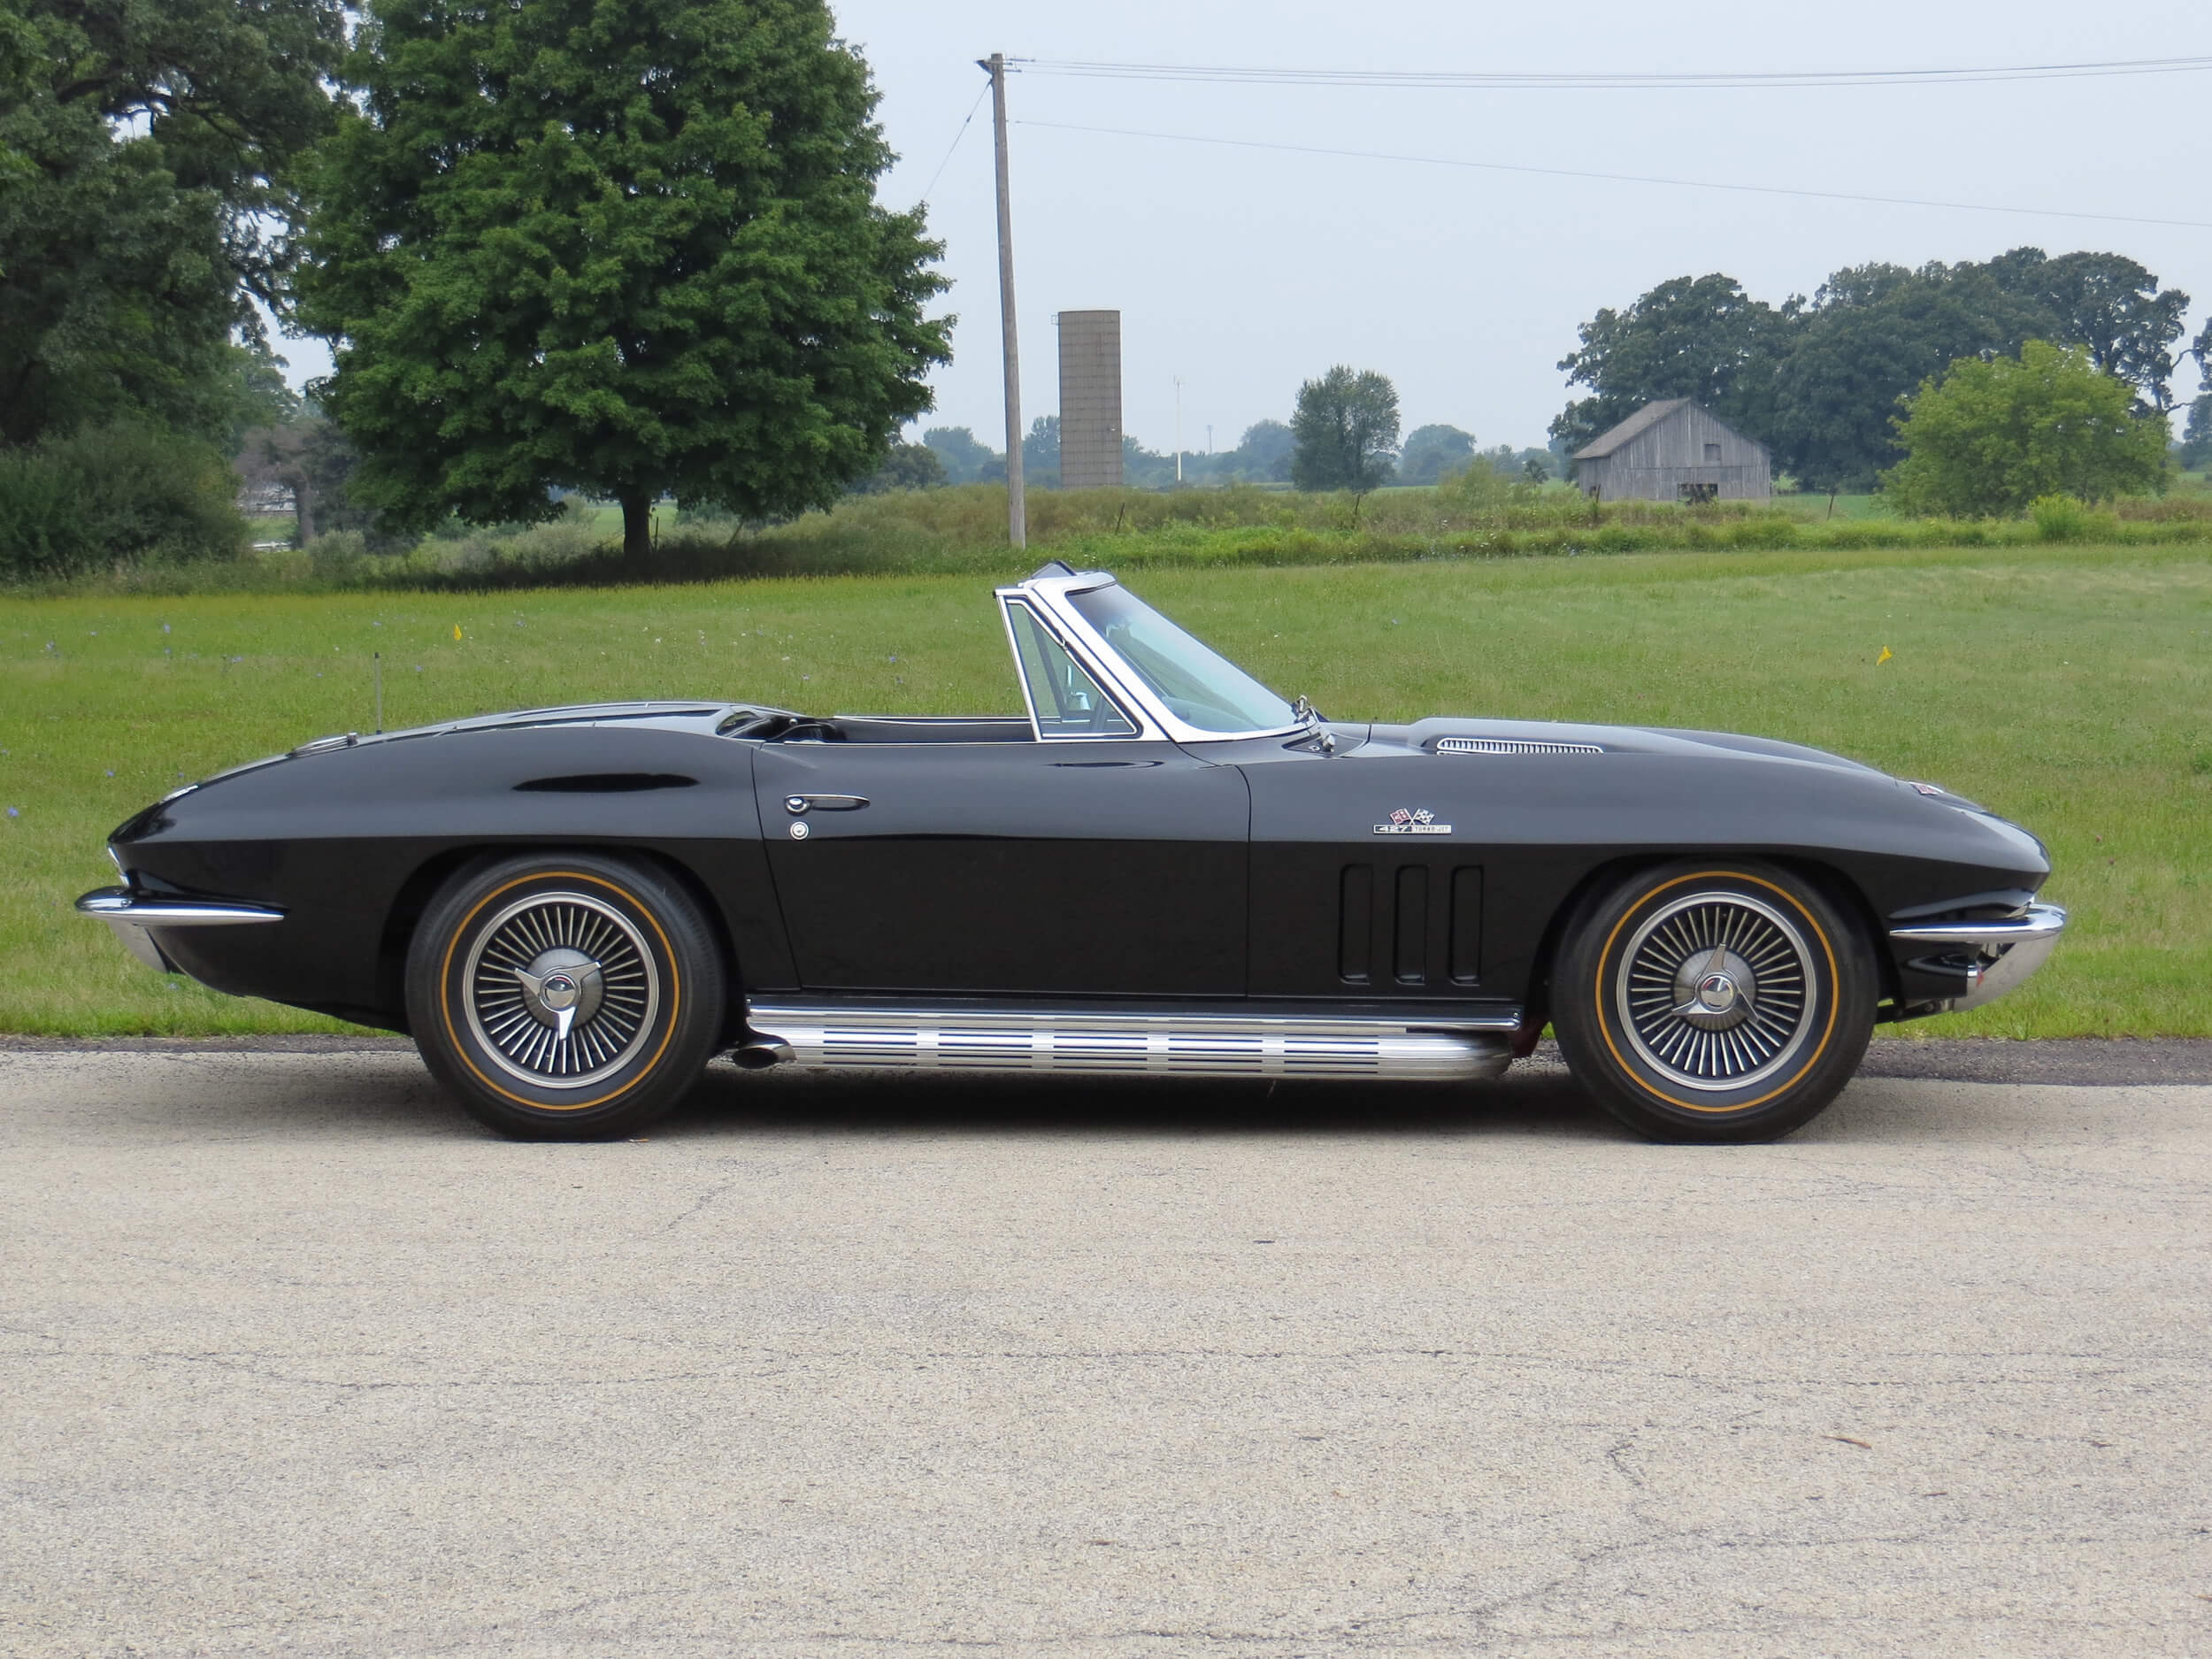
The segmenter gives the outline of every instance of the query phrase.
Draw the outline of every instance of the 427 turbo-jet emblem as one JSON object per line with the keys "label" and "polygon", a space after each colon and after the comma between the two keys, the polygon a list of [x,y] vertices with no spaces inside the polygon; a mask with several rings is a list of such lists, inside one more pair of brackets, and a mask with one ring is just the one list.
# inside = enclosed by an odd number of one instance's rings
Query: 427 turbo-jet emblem
{"label": "427 turbo-jet emblem", "polygon": [[1433,812],[1426,809],[1408,809],[1401,807],[1391,812],[1389,822],[1375,825],[1371,832],[1376,834],[1446,835],[1452,833],[1452,825],[1435,823]]}

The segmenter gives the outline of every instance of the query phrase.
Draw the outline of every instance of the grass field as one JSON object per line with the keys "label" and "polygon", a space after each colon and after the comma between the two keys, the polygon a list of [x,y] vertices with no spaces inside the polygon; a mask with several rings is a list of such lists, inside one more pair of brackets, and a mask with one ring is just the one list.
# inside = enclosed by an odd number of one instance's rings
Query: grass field
{"label": "grass field", "polygon": [[[1955,788],[2028,824],[2051,844],[2058,870],[2049,889],[2077,921],[2051,965],[2026,990],[1989,1010],[1908,1028],[1921,1033],[2212,1035],[2212,561],[2200,548],[2028,547],[1999,549],[1665,555],[1146,573],[1140,589],[1287,693],[1303,691],[1339,719],[1400,718],[1432,712],[1613,720],[1741,730],[1812,743]],[[370,726],[371,652],[384,653],[388,726],[507,707],[630,695],[738,695],[823,711],[1014,711],[1020,703],[984,580],[903,576],[510,594],[0,598],[0,1031],[196,1033],[329,1029],[327,1022],[150,974],[68,905],[78,892],[111,879],[102,839],[126,815],[178,783],[327,732]]]}

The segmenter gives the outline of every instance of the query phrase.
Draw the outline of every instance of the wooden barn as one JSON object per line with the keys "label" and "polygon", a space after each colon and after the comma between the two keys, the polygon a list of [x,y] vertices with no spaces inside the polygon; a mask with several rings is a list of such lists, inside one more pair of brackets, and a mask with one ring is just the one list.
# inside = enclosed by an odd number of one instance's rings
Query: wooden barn
{"label": "wooden barn", "polygon": [[1765,500],[1771,496],[1770,456],[1767,447],[1738,433],[1688,398],[1652,402],[1571,456],[1577,486],[1601,500],[1709,501],[1713,500]]}

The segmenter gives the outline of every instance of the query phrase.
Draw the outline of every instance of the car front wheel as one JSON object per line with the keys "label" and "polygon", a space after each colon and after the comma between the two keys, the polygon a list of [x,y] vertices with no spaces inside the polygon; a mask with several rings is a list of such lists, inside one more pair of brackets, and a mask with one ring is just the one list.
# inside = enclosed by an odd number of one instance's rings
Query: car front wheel
{"label": "car front wheel", "polygon": [[1878,978],[1864,934],[1814,884],[1764,863],[1731,860],[1678,864],[1644,872],[1615,887],[1586,910],[1566,941],[1555,984],[1553,1024],[1575,1077],[1607,1109],[1643,1134],[1663,1141],[1721,1142],[1769,1140],[1800,1127],[1832,1102],[1857,1069],[1871,1033]]}
{"label": "car front wheel", "polygon": [[550,855],[504,858],[460,872],[431,904],[410,947],[406,983],[410,1024],[427,1067],[480,1122],[521,1139],[592,1139],[631,1133],[672,1108],[695,1084],[718,1043],[726,1001],[721,956],[697,906],[673,883],[645,867],[596,855]]}

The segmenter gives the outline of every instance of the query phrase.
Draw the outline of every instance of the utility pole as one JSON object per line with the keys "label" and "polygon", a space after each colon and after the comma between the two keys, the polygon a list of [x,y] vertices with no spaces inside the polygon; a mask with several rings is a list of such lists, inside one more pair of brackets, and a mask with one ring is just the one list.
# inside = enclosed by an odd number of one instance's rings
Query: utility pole
{"label": "utility pole", "polygon": [[996,203],[1002,329],[1007,473],[1010,545],[1018,549],[1026,547],[1025,503],[1024,488],[1018,334],[1012,260],[1004,54],[995,53],[978,63],[989,77],[993,99],[995,151]]}
{"label": "utility pole", "polygon": [[1176,481],[1179,486],[1183,482],[1183,449],[1181,419],[1181,393],[1183,382],[1180,376],[1174,377],[1175,399]]}

